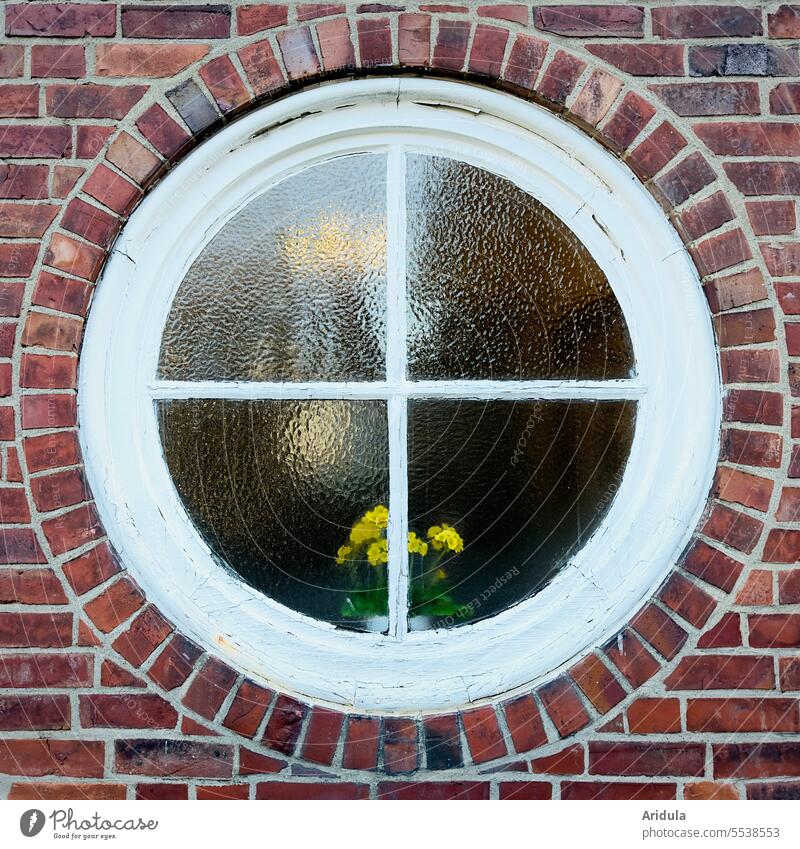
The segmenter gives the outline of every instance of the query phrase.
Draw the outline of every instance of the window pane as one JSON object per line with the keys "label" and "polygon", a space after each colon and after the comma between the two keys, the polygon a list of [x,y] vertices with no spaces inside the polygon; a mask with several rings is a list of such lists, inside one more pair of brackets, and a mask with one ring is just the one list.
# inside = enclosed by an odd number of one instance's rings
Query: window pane
{"label": "window pane", "polygon": [[576,237],[552,212],[513,184],[486,171],[451,159],[409,154],[407,161],[409,336],[409,375],[416,379],[451,379],[621,378],[631,375],[634,363],[630,341],[622,312],[602,271]]}
{"label": "window pane", "polygon": [[173,301],[162,343],[160,373],[163,378],[188,380],[231,379],[274,381],[353,380],[381,379],[384,371],[386,240],[386,158],[378,155],[353,155],[325,162],[288,178],[247,205],[214,237],[191,266]]}
{"label": "window pane", "polygon": [[[387,415],[384,401],[231,401],[194,399],[159,402],[161,434],[168,466],[187,512],[214,553],[250,585],[296,611],[350,628],[385,629],[387,608],[385,538],[388,473]],[[349,544],[350,551],[339,550]]]}
{"label": "window pane", "polygon": [[419,401],[412,401],[409,412],[409,508],[411,573],[411,630],[456,626],[491,616],[542,589],[589,538],[607,511],[620,484],[633,435],[636,404],[629,402],[507,401]]}

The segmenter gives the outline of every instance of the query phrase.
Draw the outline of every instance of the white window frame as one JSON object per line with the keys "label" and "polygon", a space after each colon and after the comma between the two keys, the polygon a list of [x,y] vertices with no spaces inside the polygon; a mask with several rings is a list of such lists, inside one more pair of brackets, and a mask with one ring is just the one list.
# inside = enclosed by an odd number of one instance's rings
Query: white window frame
{"label": "white window frame", "polygon": [[[713,329],[697,275],[677,235],[651,197],[626,167],[578,130],[539,107],[508,95],[466,84],[427,79],[385,78],[328,84],[263,107],[223,129],[172,170],[135,211],[111,253],[90,311],[80,366],[79,393],[80,436],[90,484],[111,541],[148,596],[181,630],[255,679],[308,698],[361,709],[421,711],[451,708],[536,684],[615,632],[663,579],[688,540],[702,512],[718,454],[721,391]],[[367,150],[386,151],[396,175],[403,144],[465,161],[507,178],[542,202],[573,230],[604,272],[625,314],[636,359],[637,377],[624,381],[429,382],[414,385],[405,380],[405,310],[390,309],[387,315],[387,380],[379,384],[186,383],[156,379],[161,338],[174,294],[195,257],[229,219],[286,174],[334,155]],[[165,397],[386,397],[390,421],[390,550],[403,553],[390,564],[390,625],[388,635],[347,631],[293,611],[258,592],[219,565],[186,513],[163,458],[154,400]],[[411,396],[637,399],[636,429],[628,463],[609,512],[585,546],[540,593],[491,618],[448,630],[406,632],[407,587],[405,433],[406,399]],[[404,215],[388,222],[388,303],[404,303]],[[389,180],[389,209],[397,208],[403,180]]]}

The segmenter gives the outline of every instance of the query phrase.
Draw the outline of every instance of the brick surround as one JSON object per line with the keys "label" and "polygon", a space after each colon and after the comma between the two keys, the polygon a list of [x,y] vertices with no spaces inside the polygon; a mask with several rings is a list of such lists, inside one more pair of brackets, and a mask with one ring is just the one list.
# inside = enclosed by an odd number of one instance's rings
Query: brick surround
{"label": "brick surround", "polygon": [[[356,4],[36,2],[4,4],[0,50],[0,750],[0,795],[12,798],[641,798],[800,798],[800,279],[797,203],[800,187],[800,5],[775,3],[708,4],[655,1],[638,4]],[[131,210],[165,171],[214,130],[250,108],[324,79],[375,73],[432,74],[497,87],[545,106],[580,127],[629,165],[674,222],[699,270],[718,337],[725,394],[721,457],[708,507],[690,546],[660,589],[619,634],[530,693],[442,716],[349,715],[258,686],[193,644],[151,605],[111,551],[83,480],[76,426],[76,379],[83,324],[107,251]]]}

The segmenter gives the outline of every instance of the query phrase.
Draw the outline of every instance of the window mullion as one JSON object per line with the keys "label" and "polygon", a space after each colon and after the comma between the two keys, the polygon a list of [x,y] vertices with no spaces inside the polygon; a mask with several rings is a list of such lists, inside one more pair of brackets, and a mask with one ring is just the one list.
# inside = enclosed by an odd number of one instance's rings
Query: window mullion
{"label": "window mullion", "polygon": [[[389,557],[388,570],[389,634],[401,640],[407,633],[408,603],[408,552],[406,543],[408,531],[407,444],[407,399],[404,393],[399,393],[388,399],[390,514],[387,532]],[[406,217],[405,208],[405,153],[400,145],[391,148],[387,161],[387,286],[386,361],[387,381],[395,386],[404,384],[406,377],[406,295],[405,260]]]}

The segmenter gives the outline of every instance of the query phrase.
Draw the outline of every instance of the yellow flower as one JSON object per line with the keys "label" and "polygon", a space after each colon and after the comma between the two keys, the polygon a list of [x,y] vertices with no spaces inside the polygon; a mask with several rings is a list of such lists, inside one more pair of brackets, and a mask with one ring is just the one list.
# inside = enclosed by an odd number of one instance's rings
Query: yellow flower
{"label": "yellow flower", "polygon": [[416,533],[412,531],[408,535],[408,551],[411,553],[418,553],[424,557],[428,551],[428,543],[419,538]]}
{"label": "yellow flower", "polygon": [[434,548],[438,551],[447,549],[455,553],[460,553],[464,547],[462,538],[455,529],[446,523],[442,523],[442,526],[432,526],[428,531],[428,536]]}
{"label": "yellow flower", "polygon": [[371,565],[376,566],[387,563],[388,561],[388,543],[386,539],[380,539],[369,546],[367,550],[367,556]]}
{"label": "yellow flower", "polygon": [[372,510],[365,513],[362,521],[369,522],[381,529],[386,529],[388,522],[389,510],[383,505],[378,505]]}
{"label": "yellow flower", "polygon": [[342,565],[348,557],[352,552],[352,547],[347,545],[343,545],[338,549],[337,554],[336,561],[338,565]]}
{"label": "yellow flower", "polygon": [[355,523],[350,533],[350,541],[353,546],[358,546],[370,541],[378,539],[381,535],[381,529],[374,523],[363,518]]}

